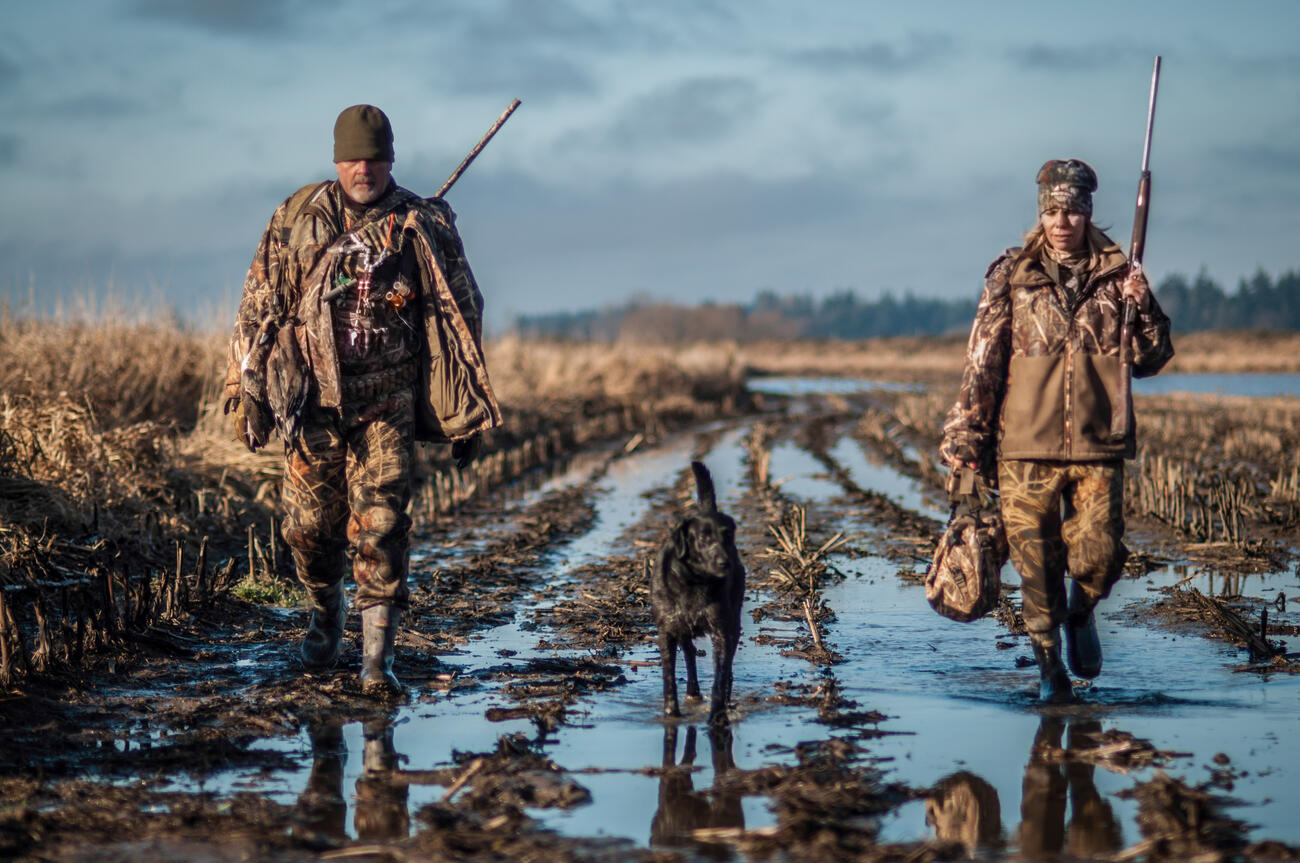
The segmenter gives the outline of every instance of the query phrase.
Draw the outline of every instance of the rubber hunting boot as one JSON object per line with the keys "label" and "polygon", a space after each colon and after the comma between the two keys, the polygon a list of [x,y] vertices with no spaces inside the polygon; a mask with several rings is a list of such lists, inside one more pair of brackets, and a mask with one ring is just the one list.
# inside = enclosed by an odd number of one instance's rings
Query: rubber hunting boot
{"label": "rubber hunting boot", "polygon": [[1061,646],[1057,631],[1054,629],[1045,633],[1030,633],[1030,638],[1034,653],[1040,672],[1040,702],[1051,704],[1072,703],[1075,699],[1069,675],[1061,658]]}
{"label": "rubber hunting boot", "polygon": [[300,653],[303,664],[310,669],[321,669],[331,667],[339,658],[342,651],[342,637],[346,620],[347,604],[343,585],[341,581],[330,587],[309,592],[312,613],[307,632],[300,647]]}
{"label": "rubber hunting boot", "polygon": [[1080,678],[1091,679],[1099,675],[1102,668],[1102,652],[1093,611],[1095,605],[1077,583],[1072,581],[1068,601],[1068,611],[1065,629],[1066,657],[1070,670]]}
{"label": "rubber hunting boot", "polygon": [[360,678],[363,690],[367,693],[397,695],[403,690],[392,670],[396,632],[401,612],[388,605],[381,604],[364,609],[361,613],[363,637],[362,664]]}

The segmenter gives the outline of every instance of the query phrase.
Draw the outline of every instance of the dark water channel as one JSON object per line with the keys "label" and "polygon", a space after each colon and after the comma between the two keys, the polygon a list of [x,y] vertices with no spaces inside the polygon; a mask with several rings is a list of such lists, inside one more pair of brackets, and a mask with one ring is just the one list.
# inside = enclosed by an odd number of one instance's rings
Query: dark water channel
{"label": "dark water channel", "polygon": [[[1043,710],[1035,704],[1037,669],[1017,665],[1030,646],[989,617],[968,625],[945,621],[928,608],[920,584],[898,577],[899,564],[868,554],[834,561],[847,578],[826,588],[825,599],[837,616],[824,633],[845,660],[832,669],[847,698],[889,717],[879,728],[890,733],[865,744],[889,780],[929,788],[949,778],[977,787],[992,846],[1061,842],[1088,853],[1115,852],[1139,842],[1136,802],[1120,795],[1151,776],[1154,767],[1118,773],[1101,766],[1069,770],[1031,755],[1036,742],[1067,749],[1088,730],[1123,731],[1177,754],[1163,769],[1196,785],[1227,765],[1237,805],[1230,814],[1252,825],[1251,837],[1300,844],[1300,819],[1294,818],[1300,774],[1300,677],[1233,671],[1247,660],[1243,652],[1202,637],[1176,634],[1146,622],[1143,612],[1164,587],[1187,580],[1207,594],[1222,588],[1222,577],[1178,566],[1121,582],[1100,613],[1106,669],[1084,693],[1084,705],[1066,710]],[[629,683],[581,700],[544,751],[591,792],[591,803],[566,811],[540,810],[529,813],[555,830],[572,835],[625,837],[647,845],[666,790],[678,795],[708,788],[728,755],[741,769],[792,761],[792,745],[833,735],[809,707],[772,706],[763,699],[777,681],[813,682],[819,669],[753,640],[762,631],[794,626],[745,618],[734,683],[740,700],[730,752],[712,752],[699,706],[676,726],[660,720],[657,651],[649,642],[620,655]],[[448,765],[454,751],[488,751],[502,734],[536,731],[530,720],[488,722],[483,712],[508,703],[499,689],[486,688],[420,700],[399,708],[387,723],[347,723],[331,732],[328,780],[344,788],[347,832],[356,838],[371,800],[364,792],[365,766],[387,761],[412,772]],[[607,557],[637,553],[620,545],[620,533],[645,516],[652,495],[668,485],[691,457],[695,436],[684,436],[604,462],[588,460],[510,502],[506,512],[566,484],[597,476],[596,521],[587,532],[546,557],[552,582],[564,583],[575,568]],[[482,631],[445,661],[467,673],[502,663],[557,654],[536,647],[549,634],[533,622],[533,611],[548,601],[540,594],[519,604],[514,621]],[[877,491],[911,511],[942,521],[947,514],[911,479],[876,461],[845,436],[829,450],[860,487]],[[255,789],[291,805],[324,769],[309,732],[297,738],[260,743],[298,757],[301,768],[276,774],[228,774],[204,790]],[[797,501],[825,502],[843,493],[816,458],[791,443],[777,444],[769,472],[784,494]],[[749,425],[719,428],[707,457],[724,510],[745,494],[743,441]],[[715,806],[714,824],[756,829],[774,823],[763,797],[726,801],[699,795],[698,806]],[[934,836],[923,800],[895,809],[881,824],[881,841],[909,841]],[[1271,597],[1280,591],[1300,605],[1300,579],[1285,572],[1246,578],[1238,585],[1242,594]],[[687,788],[665,789],[665,778],[644,772],[685,754],[694,737],[695,757]],[[413,784],[395,805],[410,813],[444,795],[442,786]],[[443,544],[416,550],[414,570],[433,565],[452,552]],[[848,517],[837,529],[864,537],[872,531]],[[785,384],[785,393],[816,392],[818,381]],[[1045,786],[1067,797],[1067,806],[1044,805]],[[750,558],[751,572],[765,565]]]}

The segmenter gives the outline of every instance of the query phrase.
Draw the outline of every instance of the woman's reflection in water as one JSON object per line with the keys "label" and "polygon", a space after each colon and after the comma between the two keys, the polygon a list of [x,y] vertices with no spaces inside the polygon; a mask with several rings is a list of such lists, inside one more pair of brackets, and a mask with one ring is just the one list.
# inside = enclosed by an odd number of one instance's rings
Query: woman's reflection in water
{"label": "woman's reflection in water", "polygon": [[693,786],[692,768],[696,753],[697,729],[693,726],[687,727],[681,760],[676,759],[678,727],[674,723],[665,726],[662,765],[659,784],[658,807],[651,822],[650,841],[652,845],[671,846],[693,846],[700,854],[717,859],[725,859],[731,856],[730,846],[722,843],[711,843],[695,836],[694,831],[712,828],[744,828],[744,818],[740,796],[726,792],[718,780],[735,767],[732,752],[732,733],[729,728],[708,730],[715,786],[708,791],[696,791]]}
{"label": "woman's reflection in water", "polygon": [[[1015,836],[1022,858],[1033,860],[1051,859],[1068,850],[1071,856],[1091,857],[1119,851],[1122,841],[1120,827],[1108,802],[1098,793],[1093,776],[1095,768],[1085,754],[1100,744],[1101,724],[1095,719],[1076,719],[1070,722],[1059,716],[1044,716],[1036,733],[1025,770],[1022,787],[1020,822]],[[978,850],[996,850],[1004,847],[999,800],[995,789],[981,778],[963,770],[944,778],[932,788],[926,803],[926,822],[934,828],[937,839],[961,844],[971,856]],[[1071,819],[1066,822],[1067,803]]]}

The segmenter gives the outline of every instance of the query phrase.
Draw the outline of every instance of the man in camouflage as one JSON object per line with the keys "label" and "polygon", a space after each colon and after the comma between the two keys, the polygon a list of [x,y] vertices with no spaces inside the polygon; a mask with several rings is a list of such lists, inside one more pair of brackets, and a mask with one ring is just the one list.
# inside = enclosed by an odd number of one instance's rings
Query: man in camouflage
{"label": "man in camouflage", "polygon": [[388,117],[371,105],[355,105],[340,113],[333,132],[336,180],[308,185],[279,205],[262,239],[247,275],[229,355],[225,389],[227,411],[234,414],[237,432],[253,450],[265,443],[272,421],[286,441],[282,532],[313,611],[300,654],[308,669],[328,668],[340,658],[347,605],[342,581],[350,557],[363,633],[361,683],[367,691],[398,693],[401,688],[392,670],[395,637],[401,612],[407,607],[411,480],[414,440],[452,442],[453,457],[464,464],[473,454],[480,432],[500,424],[500,412],[487,375],[481,347],[481,295],[467,263],[451,210],[441,199],[424,199],[392,182],[393,136]]}
{"label": "man in camouflage", "polygon": [[[1090,679],[1100,672],[1102,657],[1092,610],[1119,578],[1128,552],[1123,544],[1123,460],[1136,454],[1132,423],[1122,441],[1111,437],[1112,404],[1120,397],[1120,332],[1125,301],[1136,303],[1137,314],[1132,343],[1132,375],[1155,375],[1173,355],[1169,324],[1139,267],[1130,266],[1120,248],[1090,221],[1097,176],[1087,163],[1072,159],[1048,161],[1037,175],[1039,222],[1027,235],[1023,246],[1008,249],[989,266],[971,334],[959,397],[946,419],[940,457],[952,468],[971,466],[998,484],[1011,561],[1022,578],[1023,615],[1040,668],[1040,694],[1045,701],[1072,700],[1071,680],[1061,661],[1060,628],[1064,623],[1068,662],[1076,675]],[[1063,579],[1067,573],[1073,580],[1067,597]]]}

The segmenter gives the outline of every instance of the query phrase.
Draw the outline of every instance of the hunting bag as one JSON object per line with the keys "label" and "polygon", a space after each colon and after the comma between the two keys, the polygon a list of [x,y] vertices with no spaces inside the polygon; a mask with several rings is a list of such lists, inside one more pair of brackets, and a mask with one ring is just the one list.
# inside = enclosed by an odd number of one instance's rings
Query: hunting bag
{"label": "hunting bag", "polygon": [[1000,571],[1009,556],[997,493],[985,479],[969,468],[963,468],[955,472],[949,491],[952,502],[950,520],[939,542],[924,581],[926,597],[933,609],[945,617],[961,622],[970,622],[983,616],[998,604],[1001,586]]}

